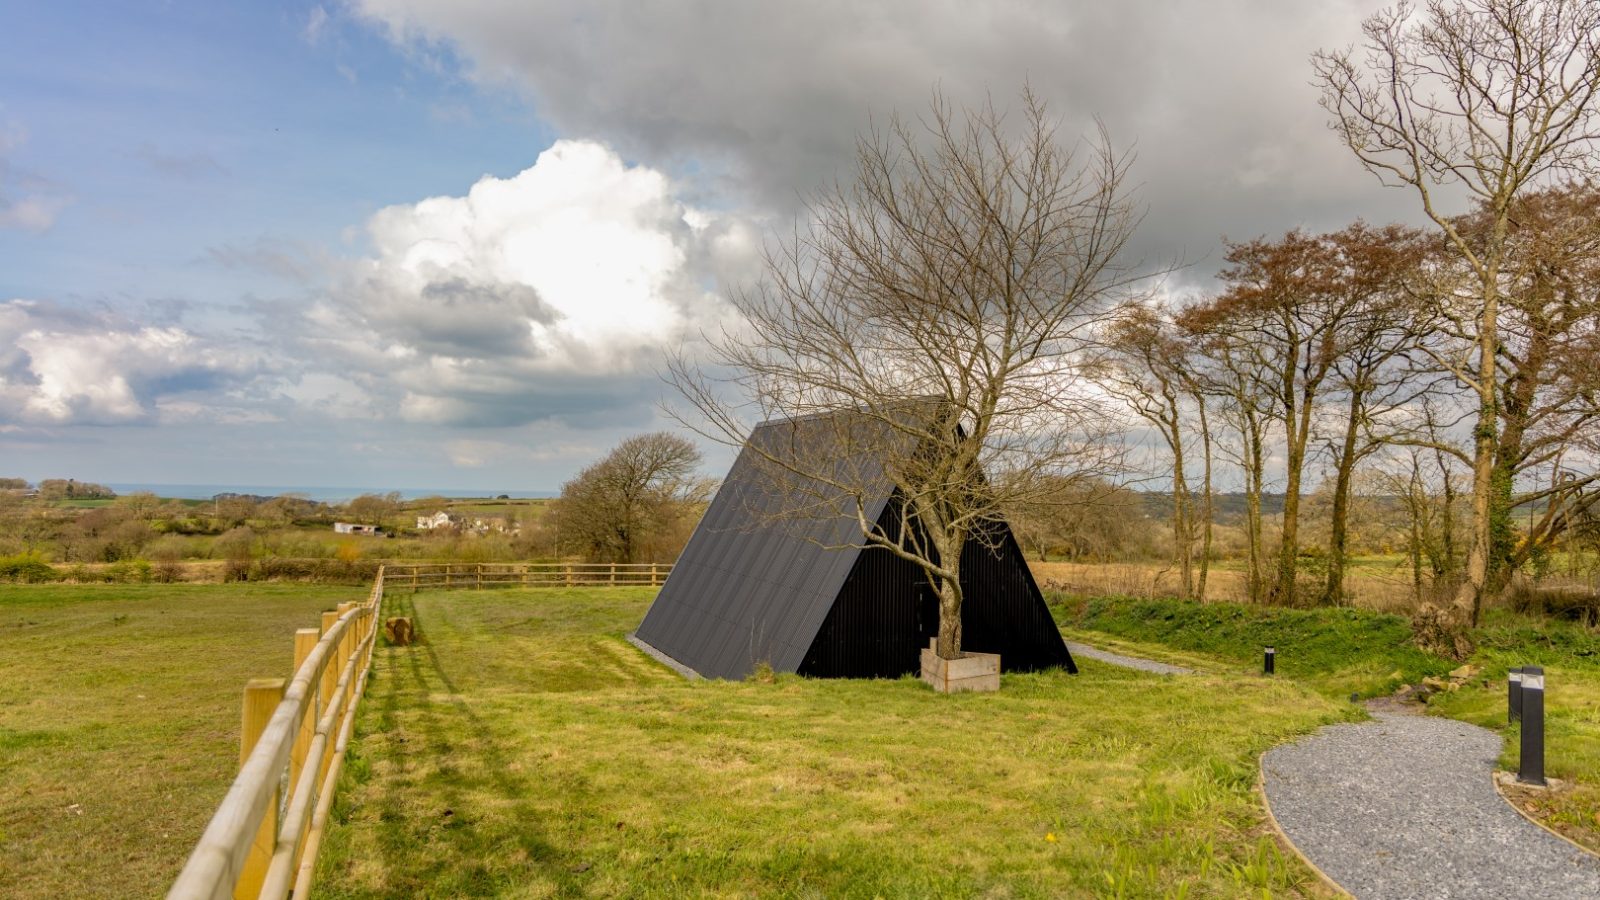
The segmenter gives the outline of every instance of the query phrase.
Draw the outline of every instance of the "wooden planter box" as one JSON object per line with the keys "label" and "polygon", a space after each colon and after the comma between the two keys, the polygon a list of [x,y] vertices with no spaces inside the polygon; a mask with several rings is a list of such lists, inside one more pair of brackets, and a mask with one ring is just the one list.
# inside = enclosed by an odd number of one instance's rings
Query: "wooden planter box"
{"label": "wooden planter box", "polygon": [[930,647],[921,651],[921,678],[938,692],[951,693],[966,691],[998,691],[1000,684],[1000,658],[999,654],[979,653],[964,653],[960,658],[947,660],[938,656],[930,640]]}

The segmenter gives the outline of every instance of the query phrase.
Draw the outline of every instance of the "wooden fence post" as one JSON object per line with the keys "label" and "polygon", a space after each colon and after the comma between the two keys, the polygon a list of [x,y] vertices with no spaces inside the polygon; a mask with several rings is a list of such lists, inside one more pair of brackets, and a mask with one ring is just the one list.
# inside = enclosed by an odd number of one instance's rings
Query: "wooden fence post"
{"label": "wooden fence post", "polygon": [[483,587],[483,571],[484,565],[480,563],[475,564],[476,582],[476,589],[481,591]]}
{"label": "wooden fence post", "polygon": [[[336,680],[343,671],[348,661],[356,652],[359,627],[359,621],[353,619],[342,637],[339,650],[339,665],[335,675]],[[356,679],[352,677],[346,685],[345,706],[340,718],[347,714],[353,699]],[[346,602],[339,605],[338,612],[341,617],[346,613],[358,605],[354,602]]]}
{"label": "wooden fence post", "polygon": [[616,584],[617,574],[617,563],[611,562],[609,569],[609,582],[612,586]]}
{"label": "wooden fence post", "polygon": [[[308,698],[303,710],[299,729],[292,749],[289,782],[291,786],[298,784],[299,774],[303,767],[315,732],[316,723],[320,710],[317,694]],[[317,628],[296,629],[294,644],[294,665],[293,672],[298,673],[302,665],[318,644],[321,633]]]}
{"label": "wooden fence post", "polygon": [[[248,758],[284,696],[285,678],[262,678],[249,680],[244,691],[240,752],[241,767]],[[259,893],[276,845],[279,797],[276,789],[247,856],[234,890],[235,898],[256,897]]]}
{"label": "wooden fence post", "polygon": [[652,563],[650,569],[650,582],[651,586],[655,586],[659,584],[657,569],[657,564]]}
{"label": "wooden fence post", "polygon": [[[335,652],[331,652],[326,655],[319,678],[319,688],[318,719],[328,709],[333,701],[337,678],[338,666],[338,655],[336,647]],[[336,623],[340,614],[336,611],[324,611],[321,616],[321,633],[326,636]],[[319,769],[318,776],[314,782],[315,788],[319,789],[332,755],[324,752]]]}

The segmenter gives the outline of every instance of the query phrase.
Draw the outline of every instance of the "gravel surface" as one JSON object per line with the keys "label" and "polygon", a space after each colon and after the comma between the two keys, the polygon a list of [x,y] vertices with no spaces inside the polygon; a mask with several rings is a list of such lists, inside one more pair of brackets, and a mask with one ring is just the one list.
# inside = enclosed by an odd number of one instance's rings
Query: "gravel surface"
{"label": "gravel surface", "polygon": [[1097,649],[1085,644],[1068,641],[1067,645],[1070,651],[1075,657],[1080,656],[1123,667],[1160,674],[1171,674],[1176,675],[1193,674],[1193,670],[1146,659],[1121,655]]}
{"label": "gravel surface", "polygon": [[1270,750],[1262,759],[1265,788],[1271,811],[1294,845],[1329,876],[1361,900],[1430,900],[1436,898],[1537,898],[1541,900],[1593,900],[1600,897],[1600,860],[1524,820],[1492,787],[1491,776],[1502,745],[1499,735],[1478,727],[1442,718],[1375,711],[1376,721],[1327,727],[1312,737]]}

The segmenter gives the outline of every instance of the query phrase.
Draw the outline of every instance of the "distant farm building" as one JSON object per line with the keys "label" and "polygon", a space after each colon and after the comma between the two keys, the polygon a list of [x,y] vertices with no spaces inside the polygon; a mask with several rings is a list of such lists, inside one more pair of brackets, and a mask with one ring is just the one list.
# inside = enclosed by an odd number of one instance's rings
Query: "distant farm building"
{"label": "distant farm building", "polygon": [[460,528],[464,525],[465,521],[463,517],[444,511],[439,511],[430,516],[418,516],[416,520],[416,528],[420,530],[426,530]]}
{"label": "distant farm building", "polygon": [[333,528],[336,533],[343,534],[370,535],[376,535],[380,533],[380,526],[345,522],[335,522]]}
{"label": "distant farm building", "polygon": [[[802,447],[808,459],[836,460],[842,476],[827,481],[882,484],[865,499],[864,514],[892,536],[898,536],[902,501],[883,473],[882,460],[842,439],[836,448],[828,444],[856,428],[885,427],[852,412],[768,422],[755,429],[633,638],[703,677],[741,679],[765,662],[775,671],[827,677],[895,677],[920,671],[920,653],[938,633],[938,598],[921,567],[881,548],[863,548],[854,499],[816,479],[800,479],[775,461]],[[992,521],[982,540],[973,537],[962,550],[963,650],[999,654],[1005,671],[1027,671],[1059,666],[1075,673],[1076,667],[1007,523]],[[796,515],[795,495],[804,494],[807,514]]]}

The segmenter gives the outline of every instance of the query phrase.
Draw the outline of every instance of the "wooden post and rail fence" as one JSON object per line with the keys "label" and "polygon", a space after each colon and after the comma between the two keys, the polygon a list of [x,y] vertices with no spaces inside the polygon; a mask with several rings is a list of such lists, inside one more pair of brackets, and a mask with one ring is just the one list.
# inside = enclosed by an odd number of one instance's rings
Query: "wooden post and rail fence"
{"label": "wooden post and rail fence", "polygon": [[601,563],[533,562],[529,563],[476,563],[390,564],[385,566],[390,587],[394,589],[470,589],[526,587],[660,586],[674,567],[669,563]]}
{"label": "wooden post and rail fence", "polygon": [[315,866],[376,644],[385,589],[449,589],[497,587],[660,585],[671,571],[671,564],[516,563],[380,565],[367,598],[322,614],[320,627],[296,630],[292,678],[253,678],[244,689],[239,772],[168,894],[168,900],[222,900],[226,898],[308,898],[310,894]]}
{"label": "wooden post and rail fence", "polygon": [[245,686],[241,738],[240,771],[168,894],[169,900],[307,897],[359,703],[370,668],[385,587],[385,570],[380,567],[366,601],[342,603],[335,611],[323,612],[320,628],[301,629],[295,632],[293,677],[253,679]]}

